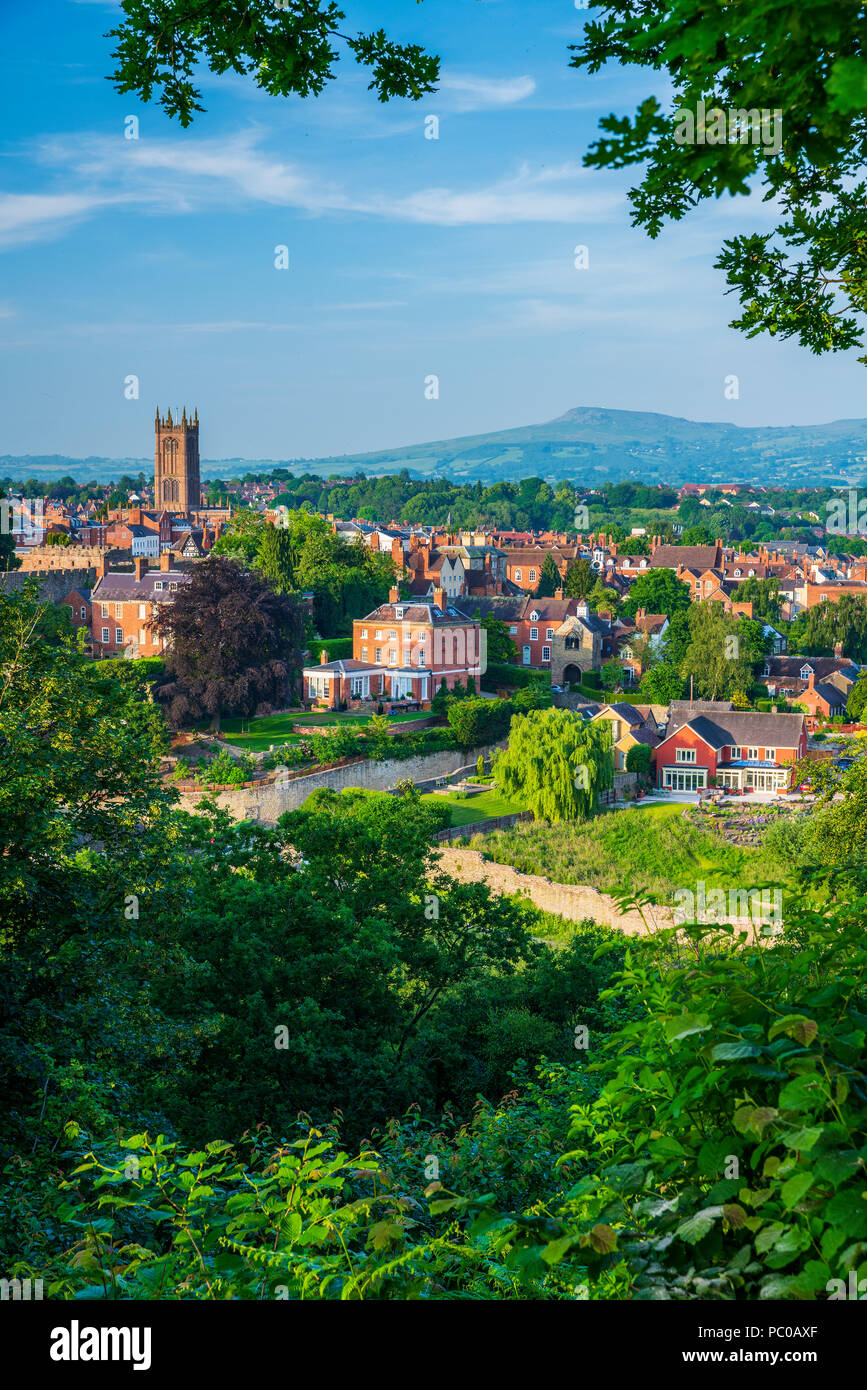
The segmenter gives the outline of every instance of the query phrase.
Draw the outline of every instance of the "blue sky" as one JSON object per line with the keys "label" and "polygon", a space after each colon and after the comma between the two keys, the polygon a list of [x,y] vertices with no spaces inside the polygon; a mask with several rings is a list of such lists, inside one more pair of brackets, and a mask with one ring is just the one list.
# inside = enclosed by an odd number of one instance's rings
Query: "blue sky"
{"label": "blue sky", "polygon": [[[865,415],[865,371],[850,353],[818,360],[796,345],[745,339],[725,326],[735,310],[712,263],[724,236],[768,225],[759,199],[721,200],[653,242],[629,225],[628,174],[582,170],[581,159],[602,114],[631,110],[651,90],[649,74],[615,69],[593,77],[568,68],[568,44],[579,36],[587,12],[556,0],[344,0],[350,30],[382,25],[399,41],[420,41],[443,58],[442,89],[419,103],[378,103],[348,54],[321,98],[270,99],[243,78],[202,76],[206,112],[185,132],[158,108],[115,93],[108,81],[110,43],[101,37],[121,13],[103,0],[41,0],[37,5],[0,5],[0,30],[6,78],[0,161],[0,454],[149,455],[155,404],[198,406],[203,457],[283,458],[353,453],[540,422],[582,404],[749,424],[807,423]],[[289,246],[290,269],[274,269],[274,247]],[[589,270],[574,269],[575,246],[589,247]],[[724,399],[727,375],[739,377],[740,399]],[[123,138],[128,115],[139,117],[139,140]],[[439,117],[439,140],[425,139],[425,117]],[[439,399],[425,399],[425,377],[439,377]],[[123,396],[128,375],[139,377],[139,400]]]}

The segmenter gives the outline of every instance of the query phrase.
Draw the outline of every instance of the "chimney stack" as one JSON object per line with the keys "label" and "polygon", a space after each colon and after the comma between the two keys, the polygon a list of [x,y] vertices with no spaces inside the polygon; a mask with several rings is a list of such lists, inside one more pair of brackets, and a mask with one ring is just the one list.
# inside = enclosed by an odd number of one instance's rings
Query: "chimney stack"
{"label": "chimney stack", "polygon": [[134,558],[135,578],[137,582],[142,579],[148,568],[148,561],[146,556],[138,556]]}
{"label": "chimney stack", "polygon": [[399,602],[399,591],[397,587],[392,587],[389,591],[388,602],[391,604],[395,604]]}
{"label": "chimney stack", "polygon": [[323,648],[320,654],[320,665],[324,665],[328,664],[328,655],[327,650]]}
{"label": "chimney stack", "polygon": [[646,612],[644,608],[640,608],[636,610],[635,619],[637,623],[645,618]]}
{"label": "chimney stack", "polygon": [[555,600],[562,600],[564,596],[564,592],[561,586],[555,589],[554,596]]}
{"label": "chimney stack", "polygon": [[837,659],[843,659],[843,646],[842,642],[838,641],[834,646],[834,657]]}
{"label": "chimney stack", "polygon": [[161,572],[169,572],[172,568],[173,554],[170,550],[161,551],[160,558],[160,562],[159,567]]}
{"label": "chimney stack", "polygon": [[445,590],[441,587],[435,587],[433,594],[433,604],[442,610],[444,610],[446,606],[445,599]]}

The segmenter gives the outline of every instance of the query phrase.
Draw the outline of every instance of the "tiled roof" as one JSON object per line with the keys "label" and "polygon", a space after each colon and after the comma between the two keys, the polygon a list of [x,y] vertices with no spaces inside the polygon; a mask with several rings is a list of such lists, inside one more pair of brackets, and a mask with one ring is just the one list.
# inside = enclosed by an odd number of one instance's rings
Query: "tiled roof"
{"label": "tiled roof", "polygon": [[[408,602],[396,605],[389,603],[380,606],[359,620],[371,624],[379,623],[384,624],[403,621],[447,625],[453,626],[473,623],[474,620],[450,605],[444,611],[432,603],[424,604]],[[395,607],[402,607],[403,619],[397,619],[395,611]]]}
{"label": "tiled roof", "polygon": [[[727,745],[771,747],[789,749],[797,748],[803,726],[803,716],[799,714],[775,714],[747,711],[716,712],[712,717],[702,713],[687,721],[688,726],[706,742],[716,749]],[[668,729],[666,738],[687,725],[680,725],[678,730]]]}
{"label": "tiled roof", "polygon": [[649,561],[651,567],[663,567],[675,569],[680,565],[690,568],[696,568],[702,571],[716,567],[720,549],[716,546],[663,546],[658,547]]}
{"label": "tiled roof", "polygon": [[[188,573],[174,569],[167,571],[153,569],[145,572],[141,579],[137,579],[134,572],[110,572],[96,582],[92,591],[92,602],[132,601],[147,602],[165,602],[168,595],[172,592],[168,587],[169,583],[188,583],[190,577]],[[160,590],[155,589],[156,583],[161,581],[164,587]]]}

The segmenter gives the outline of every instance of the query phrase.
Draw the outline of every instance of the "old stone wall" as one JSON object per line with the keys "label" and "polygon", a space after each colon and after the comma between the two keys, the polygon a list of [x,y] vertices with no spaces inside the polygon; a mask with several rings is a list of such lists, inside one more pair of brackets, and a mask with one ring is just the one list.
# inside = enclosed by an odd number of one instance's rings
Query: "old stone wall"
{"label": "old stone wall", "polygon": [[[352,787],[378,791],[391,791],[398,782],[410,777],[417,785],[433,784],[439,778],[448,778],[462,770],[473,772],[480,752],[488,759],[495,750],[494,745],[470,750],[447,750],[414,758],[377,762],[372,760],[354,761],[345,765],[290,778],[281,777],[254,787],[236,788],[218,793],[215,798],[218,805],[227,810],[237,819],[253,819],[272,824],[286,811],[298,809],[312,792],[324,787],[339,791]],[[204,795],[203,791],[181,793],[180,805],[191,811]]]}
{"label": "old stone wall", "polygon": [[[638,912],[633,910],[622,914],[615,899],[589,886],[558,883],[542,876],[521,873],[510,866],[485,860],[482,853],[476,850],[445,846],[441,852],[440,866],[448,875],[465,882],[485,882],[493,892],[509,896],[524,895],[542,910],[576,922],[586,919],[621,931],[629,935],[648,935],[648,925],[653,929],[669,928],[677,925],[673,908],[653,905],[644,909],[647,925]],[[756,927],[749,918],[732,916],[729,920],[736,928],[755,933]]]}
{"label": "old stone wall", "polygon": [[92,587],[94,580],[94,570],[85,568],[60,568],[48,573],[24,569],[0,573],[0,587],[8,593],[12,593],[24,587],[26,582],[36,582],[39,601],[57,603],[64,599],[73,588],[88,589]]}
{"label": "old stone wall", "polygon": [[[647,929],[639,914],[633,911],[622,916],[614,899],[588,886],[556,883],[545,877],[520,873],[510,866],[487,861],[479,851],[447,846],[441,852],[441,868],[453,877],[465,882],[485,882],[495,892],[510,896],[523,894],[542,910],[576,922],[588,918],[631,935],[646,934]],[[673,911],[668,908],[656,907],[649,910],[653,913],[650,924],[659,928],[675,926]]]}

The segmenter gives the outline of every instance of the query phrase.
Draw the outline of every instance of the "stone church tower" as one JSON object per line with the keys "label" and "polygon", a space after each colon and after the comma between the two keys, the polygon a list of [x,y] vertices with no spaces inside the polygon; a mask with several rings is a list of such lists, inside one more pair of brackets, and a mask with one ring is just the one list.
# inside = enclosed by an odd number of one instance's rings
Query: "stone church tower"
{"label": "stone church tower", "polygon": [[154,507],[160,510],[164,508],[173,513],[188,513],[199,510],[201,503],[199,467],[199,425],[197,412],[188,420],[185,407],[181,419],[173,422],[171,411],[162,419],[157,408],[155,427]]}

